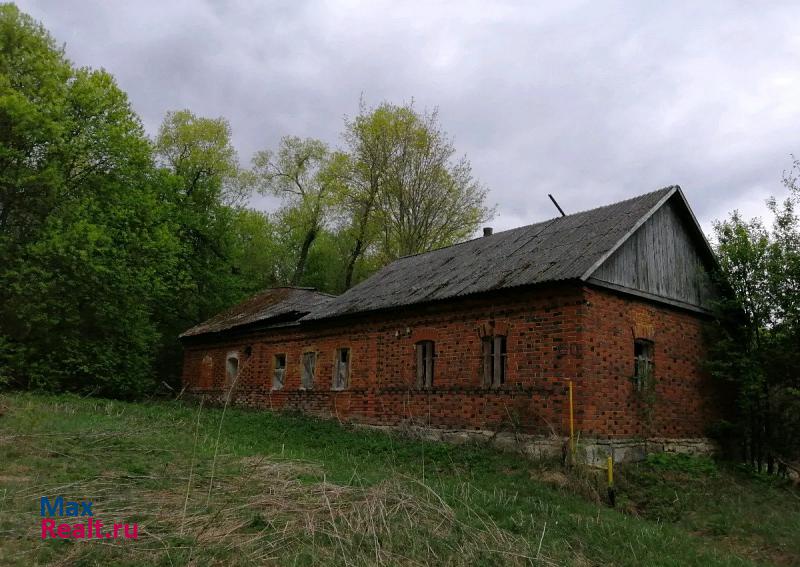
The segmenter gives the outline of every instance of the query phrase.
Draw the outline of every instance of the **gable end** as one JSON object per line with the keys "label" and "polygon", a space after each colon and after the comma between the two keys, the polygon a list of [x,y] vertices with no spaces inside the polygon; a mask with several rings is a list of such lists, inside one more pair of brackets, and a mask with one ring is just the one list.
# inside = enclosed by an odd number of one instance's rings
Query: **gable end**
{"label": "gable end", "polygon": [[709,273],[714,267],[715,261],[709,246],[681,194],[676,191],[666,202],[662,203],[630,234],[617,247],[585,280],[591,283],[602,285],[621,291],[627,291],[672,304],[697,308],[704,311],[710,311],[714,293]]}

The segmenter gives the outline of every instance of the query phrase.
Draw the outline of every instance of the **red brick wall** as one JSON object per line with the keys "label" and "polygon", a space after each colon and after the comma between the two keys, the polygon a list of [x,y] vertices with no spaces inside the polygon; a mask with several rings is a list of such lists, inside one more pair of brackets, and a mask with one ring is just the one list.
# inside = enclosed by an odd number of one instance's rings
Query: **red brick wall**
{"label": "red brick wall", "polygon": [[[577,378],[582,352],[579,323],[583,306],[582,291],[577,285],[503,294],[489,298],[463,300],[431,307],[420,307],[351,320],[277,329],[223,340],[210,344],[186,344],[183,380],[191,391],[220,396],[225,388],[225,358],[229,351],[240,351],[240,374],[233,400],[239,405],[294,409],[372,424],[398,424],[405,421],[448,427],[478,429],[501,429],[516,426],[525,431],[562,431],[566,425],[566,380]],[[496,388],[482,386],[480,334],[487,331],[507,335],[507,376],[504,386]],[[416,387],[415,342],[434,339],[436,352],[433,389],[421,390]],[[351,348],[351,386],[344,392],[332,392],[333,364],[336,348]],[[300,391],[301,357],[306,350],[318,351],[314,391]],[[274,354],[287,354],[287,370],[284,390],[271,391]],[[203,359],[208,354],[213,360],[213,387],[202,388]],[[251,346],[252,356],[245,360],[244,347]]]}
{"label": "red brick wall", "polygon": [[[490,297],[459,300],[433,306],[400,309],[392,313],[264,331],[208,343],[196,342],[185,345],[184,382],[192,393],[211,395],[219,401],[225,393],[225,357],[231,350],[240,353],[240,372],[233,398],[235,404],[254,407],[298,410],[348,421],[392,425],[408,422],[442,427],[495,430],[516,428],[527,433],[568,432],[567,381],[574,381],[576,427],[585,434],[596,436],[640,436],[643,430],[632,389],[633,342],[631,325],[640,320],[652,321],[656,330],[656,369],[665,403],[657,409],[657,436],[700,436],[706,420],[700,385],[700,321],[693,315],[623,298],[601,291],[566,285],[506,292]],[[485,332],[507,335],[507,382],[499,389],[482,386],[480,336]],[[435,340],[434,387],[428,391],[416,388],[415,343],[421,340]],[[351,349],[350,387],[343,392],[331,391],[335,351],[343,346]],[[310,349],[318,353],[314,390],[304,391],[300,387],[302,353]],[[287,370],[283,390],[271,390],[274,354],[287,354]],[[204,367],[203,358],[210,355],[213,368]],[[253,350],[248,359],[243,352],[248,345]]]}
{"label": "red brick wall", "polygon": [[[580,388],[582,428],[585,432],[616,437],[701,437],[707,435],[707,427],[719,417],[720,397],[703,366],[705,352],[703,334],[704,316],[692,312],[635,299],[598,288],[586,288],[585,295],[587,302],[584,329],[586,345],[583,383]],[[632,378],[634,371],[633,341],[637,338],[653,340],[655,382],[653,396],[647,396],[637,393]]]}

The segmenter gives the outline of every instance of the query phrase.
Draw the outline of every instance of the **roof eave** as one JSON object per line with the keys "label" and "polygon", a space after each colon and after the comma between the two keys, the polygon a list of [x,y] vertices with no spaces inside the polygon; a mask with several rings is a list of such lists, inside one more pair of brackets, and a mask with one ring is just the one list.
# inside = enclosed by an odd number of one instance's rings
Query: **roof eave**
{"label": "roof eave", "polygon": [[195,333],[191,333],[191,329],[178,336],[181,341],[186,339],[190,340],[200,338],[219,338],[230,334],[250,332],[260,330],[266,330],[274,328],[281,328],[294,325],[299,325],[301,320],[310,312],[295,312],[287,313],[265,319],[238,324],[223,328],[211,330],[211,329]]}

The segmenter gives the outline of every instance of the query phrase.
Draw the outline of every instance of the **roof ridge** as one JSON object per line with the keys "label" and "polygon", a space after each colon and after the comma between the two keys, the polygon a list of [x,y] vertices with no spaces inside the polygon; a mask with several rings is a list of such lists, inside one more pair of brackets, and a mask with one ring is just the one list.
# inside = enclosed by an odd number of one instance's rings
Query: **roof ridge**
{"label": "roof ridge", "polygon": [[[603,205],[571,213],[565,216],[569,216],[591,212],[601,209],[618,205],[628,202],[641,199],[662,192],[666,193],[667,192],[680,187],[678,184],[661,187],[661,188],[624,199]],[[557,219],[562,217],[554,217]]]}
{"label": "roof ridge", "polygon": [[488,236],[481,236],[426,251],[400,256],[394,261],[426,254],[446,249],[480,240],[484,238],[489,238],[522,229],[527,229],[533,226],[550,222],[556,221],[562,218],[570,217],[575,215],[593,212],[601,209],[618,205],[631,201],[636,200],[661,192],[664,192],[681,187],[676,184],[667,186],[618,201],[599,206],[570,213],[562,216],[558,216],[496,232]]}
{"label": "roof ridge", "polygon": [[661,188],[597,207],[560,216],[425,252],[405,256],[392,261],[372,275],[301,319],[306,321],[465,296],[489,291],[556,281],[577,280],[601,257],[617,244],[622,236],[658,205],[681,189],[676,184]]}
{"label": "roof ridge", "polygon": [[256,295],[260,295],[264,293],[267,293],[272,291],[285,289],[286,290],[292,290],[309,291],[313,292],[317,294],[324,295],[331,297],[337,297],[337,295],[321,291],[314,287],[306,286],[278,285],[280,286],[276,286],[263,288],[260,291],[256,292]]}

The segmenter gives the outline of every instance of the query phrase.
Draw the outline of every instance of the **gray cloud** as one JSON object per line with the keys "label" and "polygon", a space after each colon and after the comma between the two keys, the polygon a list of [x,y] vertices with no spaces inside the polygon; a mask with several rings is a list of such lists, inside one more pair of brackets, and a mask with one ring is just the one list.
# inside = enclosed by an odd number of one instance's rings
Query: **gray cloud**
{"label": "gray cloud", "polygon": [[[495,227],[506,228],[554,216],[546,193],[553,192],[568,212],[583,209],[673,183],[681,184],[703,225],[737,207],[749,214],[761,214],[768,194],[781,194],[780,174],[789,164],[789,152],[800,152],[795,128],[800,122],[800,33],[795,30],[800,8],[789,4],[609,2],[509,3],[463,2],[310,2],[306,3],[105,1],[70,2],[25,0],[19,6],[45,24],[77,64],[109,69],[127,92],[149,131],[154,134],[166,110],[188,107],[202,115],[228,117],[243,163],[258,149],[275,146],[282,135],[315,136],[337,145],[344,114],[354,114],[362,91],[368,102],[415,100],[420,108],[439,107],[442,124],[472,161],[476,175],[491,188],[491,200],[499,205]],[[255,199],[256,206],[269,207],[269,200]]]}

